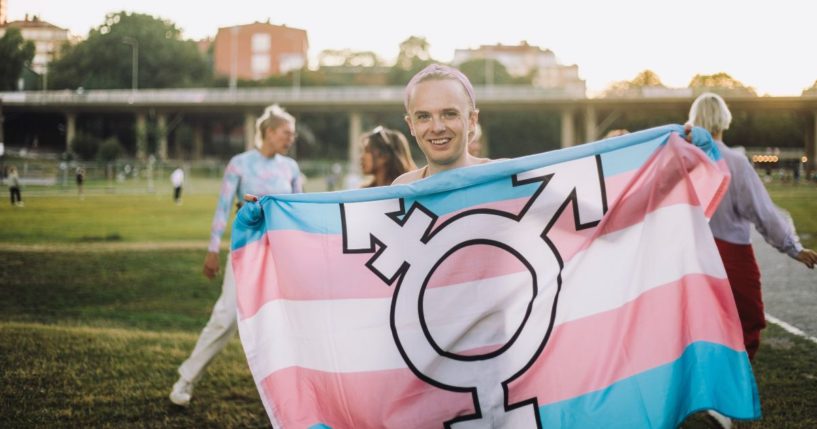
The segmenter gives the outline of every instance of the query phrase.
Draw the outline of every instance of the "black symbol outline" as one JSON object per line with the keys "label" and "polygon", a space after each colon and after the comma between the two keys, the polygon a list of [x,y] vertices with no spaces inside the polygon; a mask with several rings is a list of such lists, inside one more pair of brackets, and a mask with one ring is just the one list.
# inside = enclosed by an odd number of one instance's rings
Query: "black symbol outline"
{"label": "black symbol outline", "polygon": [[[458,416],[443,423],[446,429],[459,422],[479,419],[483,418],[476,387],[463,388],[444,384],[428,377],[413,365],[399,339],[394,318],[396,303],[403,279],[411,264],[405,260],[391,278],[385,276],[372,266],[375,260],[389,247],[376,237],[370,234],[370,247],[366,249],[349,249],[348,244],[344,203],[339,203],[343,241],[343,254],[374,253],[365,265],[386,284],[395,287],[390,308],[390,325],[394,342],[402,358],[412,372],[421,380],[436,387],[449,391],[466,393],[470,392],[475,409],[475,414]],[[564,264],[561,254],[547,235],[568,205],[572,203],[574,226],[577,231],[597,226],[602,220],[591,221],[584,224],[580,222],[576,187],[574,187],[560,207],[555,211],[553,216],[540,235],[550,248],[559,265],[556,288],[547,331],[532,357],[523,367],[509,378],[501,383],[504,396],[503,406],[506,412],[530,405],[534,407],[534,411],[537,427],[541,427],[541,421],[538,409],[538,398],[536,396],[508,405],[509,392],[508,385],[530,369],[541,353],[549,339],[553,329],[562,283],[562,272]],[[460,212],[436,226],[438,216],[420,203],[415,201],[406,213],[404,197],[399,199],[400,208],[396,211],[384,214],[402,227],[415,210],[420,210],[430,218],[429,226],[420,239],[425,245],[440,231],[450,224],[463,217],[478,214],[486,214],[504,217],[519,222],[544,190],[555,173],[550,173],[543,176],[520,180],[515,173],[511,178],[513,187],[542,182],[517,215],[503,211],[487,208],[479,208]],[[602,203],[602,218],[608,212],[608,207],[601,155],[594,155]],[[427,340],[439,355],[440,351],[427,328],[422,311],[422,300],[428,280],[428,276],[422,286],[418,299],[418,306],[422,331]],[[445,357],[457,360],[486,360],[499,356],[496,352],[475,356],[462,356],[443,351]],[[539,291],[535,292],[529,303],[525,318],[510,342],[514,341],[526,322],[533,302]],[[435,268],[446,258],[449,251],[434,264]],[[534,280],[537,275],[532,271]],[[505,347],[498,350],[505,351]]]}

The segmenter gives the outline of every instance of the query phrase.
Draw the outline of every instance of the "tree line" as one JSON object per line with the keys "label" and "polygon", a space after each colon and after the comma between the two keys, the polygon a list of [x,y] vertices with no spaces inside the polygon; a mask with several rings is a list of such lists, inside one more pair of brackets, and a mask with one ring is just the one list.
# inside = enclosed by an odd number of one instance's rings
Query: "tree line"
{"label": "tree line", "polygon": [[[212,44],[207,53],[201,54],[195,41],[182,39],[181,30],[175,23],[151,15],[122,11],[107,15],[103,23],[90,31],[85,39],[75,44],[66,43],[59,51],[57,58],[49,64],[48,89],[125,89],[131,87],[132,47],[126,41],[136,41],[138,45],[138,88],[227,87],[228,77],[214,76]],[[360,85],[402,85],[418,70],[434,61],[429,52],[429,43],[424,37],[411,36],[400,44],[396,62],[389,67],[373,52],[344,49],[322,51],[318,57],[318,68],[297,70],[300,85],[307,86]],[[10,28],[0,40],[0,90],[15,90],[19,79],[33,58],[34,48],[32,42],[23,40],[18,30]],[[535,76],[511,76],[503,65],[496,60],[474,59],[458,66],[477,86],[488,82],[499,85],[531,85]],[[747,95],[756,95],[754,89],[734,79],[725,72],[711,75],[696,75],[690,80],[689,88],[715,88]],[[612,83],[602,96],[619,96],[635,89],[646,87],[665,87],[658,76],[650,70],[646,70],[631,80]],[[285,86],[292,85],[295,71],[288,74],[255,81],[241,80],[239,86]],[[805,91],[817,91],[816,82]],[[488,69],[491,76],[485,76]]]}
{"label": "tree line", "polygon": [[[132,48],[126,41],[138,41],[138,88],[228,87],[228,78],[213,75],[213,51],[200,52],[196,42],[182,39],[181,30],[173,22],[149,15],[122,11],[107,15],[103,23],[90,31],[82,42],[62,46],[58,57],[49,66],[48,89],[59,90],[127,89],[131,87]],[[395,63],[387,66],[375,53],[346,49],[321,51],[317,68],[297,70],[300,86],[403,85],[420,69],[433,62],[428,41],[414,35],[401,43]],[[551,112],[495,112],[481,116],[489,140],[491,156],[518,156],[558,147],[560,130],[559,114]],[[759,145],[757,136],[768,136],[775,147],[803,147],[805,120],[795,114],[780,113],[762,114],[737,113],[730,135],[730,142],[750,146]],[[310,140],[299,142],[299,156],[332,158],[345,156],[345,147],[337,143],[338,136],[348,136],[347,124],[329,115],[314,115],[301,121]],[[34,56],[33,44],[22,39],[18,30],[9,28],[0,41],[0,90],[14,90],[21,75]],[[477,85],[490,83],[498,85],[532,85],[534,74],[513,77],[502,64],[494,60],[475,59],[460,64],[459,68]],[[757,96],[754,88],[736,80],[725,72],[711,75],[695,75],[688,85],[695,93],[710,90],[731,95]],[[636,95],[642,90],[667,88],[656,73],[646,69],[632,79],[610,84],[602,97],[624,97]],[[669,114],[647,112],[620,117],[610,126],[635,130],[662,124],[684,122],[684,112]],[[101,142],[111,137],[110,132],[100,132],[101,124],[79,124],[80,140],[75,147],[86,152],[81,157],[90,157],[103,146]],[[294,71],[287,74],[254,81],[238,81],[240,87],[293,85]],[[182,124],[180,131],[170,136],[172,145],[190,146],[191,132]],[[385,125],[408,132],[400,118],[376,118]],[[132,152],[132,139],[121,134],[118,139],[124,143],[124,152]],[[816,82],[804,92],[817,92]]]}

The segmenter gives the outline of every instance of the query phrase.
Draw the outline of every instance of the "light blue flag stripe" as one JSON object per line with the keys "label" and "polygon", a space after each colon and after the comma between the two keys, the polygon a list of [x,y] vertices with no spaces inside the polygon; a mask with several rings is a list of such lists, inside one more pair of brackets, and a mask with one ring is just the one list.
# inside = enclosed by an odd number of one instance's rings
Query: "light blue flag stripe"
{"label": "light blue flag stripe", "polygon": [[[298,230],[310,233],[325,234],[341,234],[341,224],[338,203],[345,203],[395,198],[405,198],[407,209],[415,201],[420,202],[437,215],[441,216],[477,205],[531,196],[539,184],[535,183],[514,187],[510,178],[513,174],[593,155],[601,155],[604,174],[606,178],[637,169],[667,140],[671,132],[683,132],[683,127],[676,125],[667,125],[589,144],[445,172],[413,184],[327,193],[295,194],[264,196],[258,204],[246,204],[237,217],[232,234],[232,249],[236,249],[261,238],[268,230]],[[266,230],[262,231],[250,221],[256,215],[259,204],[265,207]],[[719,159],[719,155],[713,145],[712,159]],[[450,190],[457,190],[455,199],[450,197]]]}
{"label": "light blue flag stripe", "polygon": [[745,352],[739,352],[723,345],[709,342],[697,342],[689,345],[678,360],[622,380],[604,389],[572,399],[542,406],[539,410],[543,428],[564,427],[587,428],[637,428],[641,427],[674,428],[690,414],[707,409],[715,409],[728,416],[738,419],[758,419],[761,414],[758,392],[748,357]]}
{"label": "light blue flag stripe", "polygon": [[[671,363],[640,373],[617,382],[607,388],[567,400],[538,407],[542,428],[603,428],[607,429],[656,428],[675,428],[689,415],[702,410],[715,409],[726,415],[736,419],[759,419],[761,414],[758,392],[746,352],[739,352],[723,345],[707,342],[697,342],[689,345],[679,359]],[[325,423],[314,424],[310,429],[333,429]]]}

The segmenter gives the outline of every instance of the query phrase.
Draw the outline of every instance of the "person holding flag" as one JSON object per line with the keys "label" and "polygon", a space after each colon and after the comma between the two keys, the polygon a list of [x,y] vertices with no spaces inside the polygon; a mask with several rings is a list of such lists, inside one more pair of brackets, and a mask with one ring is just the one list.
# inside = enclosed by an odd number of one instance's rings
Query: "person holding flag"
{"label": "person holding flag", "polygon": [[[233,157],[226,168],[212,225],[210,242],[202,271],[208,279],[213,279],[219,271],[219,253],[222,236],[225,230],[234,198],[238,198],[241,206],[240,196],[247,193],[260,194],[285,194],[302,192],[301,174],[297,162],[285,155],[293,145],[297,136],[295,118],[276,104],[266,108],[263,115],[256,121],[255,148]],[[179,377],[169,395],[170,401],[179,406],[187,406],[191,400],[193,388],[211,361],[227,344],[237,330],[235,284],[232,266],[229,262],[225,269],[221,295],[213,308],[210,319],[202,332],[194,349],[189,357],[178,369]]]}

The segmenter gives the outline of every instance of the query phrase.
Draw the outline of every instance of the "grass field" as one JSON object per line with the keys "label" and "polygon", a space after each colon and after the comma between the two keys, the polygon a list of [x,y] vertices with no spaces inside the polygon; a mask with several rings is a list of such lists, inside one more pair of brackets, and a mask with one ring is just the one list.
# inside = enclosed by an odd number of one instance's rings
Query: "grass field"
{"label": "grass field", "polygon": [[[172,406],[165,397],[176,377],[175,370],[191,349],[220,291],[220,278],[209,282],[200,273],[218,183],[204,182],[186,195],[182,207],[172,204],[168,187],[153,194],[123,189],[111,194],[102,188],[91,190],[84,200],[47,189],[24,189],[25,207],[17,209],[0,203],[0,409],[0,428],[146,427],[267,427],[268,422],[237,339],[218,357],[196,389],[193,403],[185,410]],[[739,428],[817,428],[817,345],[770,325],[754,365],[765,417],[759,422],[738,424]],[[817,230],[817,186],[772,185],[774,199],[791,213],[805,242],[814,247]],[[682,426],[689,429],[709,427],[701,416],[693,416]]]}

